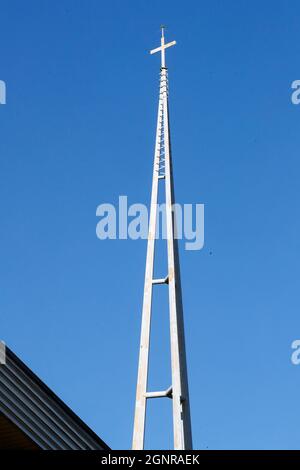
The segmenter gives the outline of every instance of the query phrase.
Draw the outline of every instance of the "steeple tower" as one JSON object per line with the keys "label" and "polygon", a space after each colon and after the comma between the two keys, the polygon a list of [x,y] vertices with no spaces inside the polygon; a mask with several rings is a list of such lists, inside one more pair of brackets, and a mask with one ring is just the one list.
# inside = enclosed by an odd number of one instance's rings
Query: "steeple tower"
{"label": "steeple tower", "polygon": [[[149,228],[146,263],[143,304],[139,361],[134,425],[133,440],[132,448],[138,450],[144,449],[144,440],[147,400],[157,398],[173,399],[173,426],[174,450],[192,450],[192,440],[186,356],[179,259],[178,242],[175,236],[176,224],[174,211],[172,209],[175,202],[171,150],[169,120],[168,85],[168,72],[165,55],[166,49],[176,44],[176,40],[165,44],[164,27],[161,27],[161,46],[151,50],[150,54],[161,52],[160,82],[158,112],[153,173]],[[169,294],[170,339],[171,349],[171,371],[172,383],[166,391],[148,391],[147,387],[149,355],[151,315],[153,286],[157,284],[168,288]],[[154,266],[155,240],[157,217],[158,189],[159,184],[164,185],[165,189],[168,272],[160,279],[153,279]]]}

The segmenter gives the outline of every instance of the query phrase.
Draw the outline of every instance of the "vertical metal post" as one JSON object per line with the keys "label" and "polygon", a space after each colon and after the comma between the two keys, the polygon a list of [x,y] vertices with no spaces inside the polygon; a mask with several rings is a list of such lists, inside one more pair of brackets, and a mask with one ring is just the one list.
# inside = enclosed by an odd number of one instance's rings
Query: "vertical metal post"
{"label": "vertical metal post", "polygon": [[157,169],[159,164],[160,148],[160,139],[162,120],[162,110],[161,99],[159,101],[155,149],[153,171],[152,191],[150,212],[148,242],[147,249],[143,304],[141,334],[139,359],[137,388],[136,393],[136,401],[134,425],[133,444],[133,449],[144,449],[144,443],[145,423],[146,411],[146,399],[148,372],[151,320],[152,294],[155,238],[157,210],[158,184],[158,173]]}

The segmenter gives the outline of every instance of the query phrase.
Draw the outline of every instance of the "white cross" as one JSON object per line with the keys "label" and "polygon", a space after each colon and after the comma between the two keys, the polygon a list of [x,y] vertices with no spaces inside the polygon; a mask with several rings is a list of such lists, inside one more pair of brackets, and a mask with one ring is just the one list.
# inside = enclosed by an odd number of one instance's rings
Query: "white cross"
{"label": "white cross", "polygon": [[150,51],[150,54],[153,54],[157,52],[161,51],[161,67],[164,68],[165,68],[165,49],[170,47],[176,44],[176,41],[168,42],[170,43],[165,44],[164,31],[165,27],[163,25],[161,28],[162,32],[161,41],[161,46]]}

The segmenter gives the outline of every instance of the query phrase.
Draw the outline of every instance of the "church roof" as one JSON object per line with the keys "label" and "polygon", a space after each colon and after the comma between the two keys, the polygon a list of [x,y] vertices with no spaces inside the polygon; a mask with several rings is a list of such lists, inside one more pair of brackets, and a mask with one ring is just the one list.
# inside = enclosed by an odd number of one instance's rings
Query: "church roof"
{"label": "church roof", "polygon": [[5,347],[5,356],[2,351],[0,363],[0,448],[59,450],[109,450],[108,446],[42,381],[7,347]]}

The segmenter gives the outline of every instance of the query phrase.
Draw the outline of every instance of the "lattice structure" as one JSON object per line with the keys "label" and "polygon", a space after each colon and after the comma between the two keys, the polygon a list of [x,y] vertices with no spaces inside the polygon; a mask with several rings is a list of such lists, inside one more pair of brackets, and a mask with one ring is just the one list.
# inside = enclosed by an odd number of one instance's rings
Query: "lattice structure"
{"label": "lattice structure", "polygon": [[[175,203],[170,140],[168,98],[168,75],[165,60],[165,50],[169,47],[175,45],[175,41],[165,44],[164,30],[162,26],[161,46],[151,51],[151,54],[161,52],[160,86],[153,175],[148,240],[143,304],[141,334],[136,400],[133,439],[132,449],[142,450],[144,446],[145,425],[147,400],[155,398],[168,398],[173,400],[173,424],[174,450],[192,449],[192,439],[185,345],[183,314],[178,247],[178,243],[176,237],[175,216],[172,208]],[[150,339],[151,314],[153,285],[162,285],[167,283],[169,294],[170,333],[171,354],[172,384],[167,390],[150,392],[147,389]],[[155,246],[155,239],[157,219],[158,185],[164,183],[165,191],[167,242],[168,272],[164,278],[158,279],[153,279]]]}

